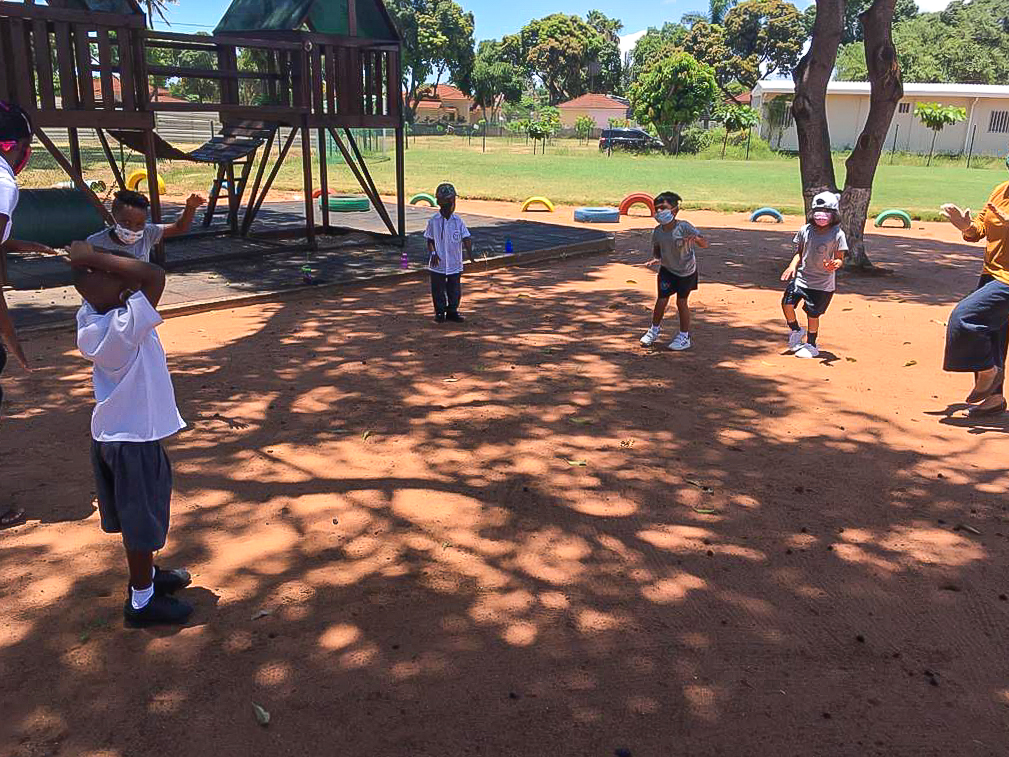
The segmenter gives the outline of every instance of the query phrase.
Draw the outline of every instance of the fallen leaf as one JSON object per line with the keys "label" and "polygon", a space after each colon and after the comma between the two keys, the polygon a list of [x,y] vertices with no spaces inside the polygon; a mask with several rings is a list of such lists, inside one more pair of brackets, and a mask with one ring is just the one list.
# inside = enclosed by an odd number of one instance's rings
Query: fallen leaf
{"label": "fallen leaf", "polygon": [[685,482],[700,489],[701,490],[707,493],[713,493],[714,491],[712,488],[702,484],[694,480],[690,479],[685,479]]}
{"label": "fallen leaf", "polygon": [[443,381],[446,383],[455,383],[459,381],[459,379],[457,378],[448,378]]}
{"label": "fallen leaf", "polygon": [[363,435],[363,440],[367,440],[373,433],[372,430],[367,430]]}
{"label": "fallen leaf", "polygon": [[853,308],[849,307],[847,308],[842,308],[842,312],[845,312],[853,310]]}
{"label": "fallen leaf", "polygon": [[335,525],[337,525],[339,523],[339,519],[335,517],[332,519],[332,523]]}
{"label": "fallen leaf", "polygon": [[904,367],[910,367],[918,364],[916,360],[908,360],[904,365]]}
{"label": "fallen leaf", "polygon": [[981,532],[977,529],[969,525],[964,524],[960,524],[960,528],[971,533],[975,535],[981,535]]}
{"label": "fallen leaf", "polygon": [[269,724],[271,717],[268,711],[253,701],[252,706],[254,711],[255,717],[259,725],[265,727]]}
{"label": "fallen leaf", "polygon": [[854,362],[858,362],[857,361],[855,358],[849,357],[845,357],[846,361],[854,363]]}
{"label": "fallen leaf", "polygon": [[595,422],[594,420],[589,418],[575,417],[571,417],[567,419],[571,422],[582,425],[589,424],[594,424]]}
{"label": "fallen leaf", "polygon": [[691,509],[693,509],[695,513],[702,514],[714,514],[718,511],[708,508],[701,508],[695,507]]}
{"label": "fallen leaf", "polygon": [[266,609],[259,609],[251,618],[252,621],[257,620],[263,617],[265,617],[271,614],[271,611]]}
{"label": "fallen leaf", "polygon": [[626,280],[626,283],[631,284],[636,284],[637,282],[635,281],[637,280],[630,279]]}
{"label": "fallen leaf", "polygon": [[521,293],[516,296],[519,298],[528,298],[531,296],[530,295],[525,293]]}
{"label": "fallen leaf", "polygon": [[931,319],[932,322],[940,325],[946,328],[947,324],[948,323],[934,319]]}
{"label": "fallen leaf", "polygon": [[768,366],[772,366],[772,368],[774,364],[770,362],[762,360],[761,359],[761,364]]}
{"label": "fallen leaf", "polygon": [[583,460],[576,460],[568,459],[567,462],[569,465],[577,467],[587,467],[587,462]]}

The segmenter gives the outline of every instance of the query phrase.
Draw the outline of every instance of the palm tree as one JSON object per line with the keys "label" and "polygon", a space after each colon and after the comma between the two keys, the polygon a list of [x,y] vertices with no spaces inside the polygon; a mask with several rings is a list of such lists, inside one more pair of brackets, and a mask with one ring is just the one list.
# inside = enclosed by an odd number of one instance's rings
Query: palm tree
{"label": "palm tree", "polygon": [[681,19],[681,23],[687,26],[693,26],[695,23],[702,22],[713,24],[722,24],[727,14],[736,4],[738,0],[709,0],[709,8],[707,13],[695,12],[684,14]]}

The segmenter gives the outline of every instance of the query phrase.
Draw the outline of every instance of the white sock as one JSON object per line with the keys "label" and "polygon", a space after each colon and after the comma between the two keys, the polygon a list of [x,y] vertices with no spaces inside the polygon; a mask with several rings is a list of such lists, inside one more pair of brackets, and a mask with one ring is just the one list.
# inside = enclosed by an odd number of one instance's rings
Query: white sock
{"label": "white sock", "polygon": [[650,328],[651,331],[658,332],[661,330],[661,326],[657,325],[652,325]]}
{"label": "white sock", "polygon": [[679,331],[680,335],[685,336],[683,337],[689,338],[689,332],[683,331]]}
{"label": "white sock", "polygon": [[152,566],[152,583],[156,575],[157,571],[156,567]]}
{"label": "white sock", "polygon": [[138,589],[131,587],[131,604],[134,610],[142,610],[151,600],[154,593],[153,583],[145,589]]}

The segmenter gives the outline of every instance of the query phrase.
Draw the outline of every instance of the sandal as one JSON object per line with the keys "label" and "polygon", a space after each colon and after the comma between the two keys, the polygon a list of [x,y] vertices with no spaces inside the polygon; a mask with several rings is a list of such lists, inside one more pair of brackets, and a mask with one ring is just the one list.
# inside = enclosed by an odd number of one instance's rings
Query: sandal
{"label": "sandal", "polygon": [[975,418],[995,416],[1006,412],[1008,405],[1004,398],[1002,402],[989,408],[984,408],[978,404],[967,409],[966,416],[970,418]]}
{"label": "sandal", "polygon": [[977,382],[974,389],[966,399],[967,404],[974,404],[982,401],[995,393],[995,388],[999,383],[1003,375],[1002,369],[996,368],[992,378],[983,388],[979,388]]}
{"label": "sandal", "polygon": [[23,509],[12,506],[0,516],[0,528],[9,528],[21,524],[26,520],[25,513]]}

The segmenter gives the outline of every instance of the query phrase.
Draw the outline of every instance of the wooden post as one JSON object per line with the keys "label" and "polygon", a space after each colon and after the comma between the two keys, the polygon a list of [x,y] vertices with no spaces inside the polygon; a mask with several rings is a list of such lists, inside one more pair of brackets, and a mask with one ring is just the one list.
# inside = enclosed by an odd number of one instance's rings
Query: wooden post
{"label": "wooden post", "polygon": [[[292,128],[287,140],[283,145],[277,160],[272,169],[263,188],[255,202],[248,207],[243,222],[242,234],[247,235],[254,219],[268,193],[271,186],[277,175],[297,134],[297,130]],[[269,156],[264,154],[264,160]]]}
{"label": "wooden post", "polygon": [[303,116],[301,128],[302,157],[305,199],[306,228],[308,243],[311,249],[317,249],[314,218],[314,202],[312,196],[312,167],[311,144],[309,128],[307,124],[307,118]]}
{"label": "wooden post", "polygon": [[[144,130],[145,155],[151,216],[151,222],[155,224],[162,223],[161,209],[156,152],[156,146],[153,129]],[[160,241],[154,251],[154,262],[163,265],[166,261],[166,257],[164,241]]]}
{"label": "wooden post", "polygon": [[404,129],[401,121],[395,130],[396,191],[397,195],[398,232],[403,245],[406,241],[405,193],[404,150]]}
{"label": "wooden post", "polygon": [[256,202],[259,189],[270,155],[275,137],[277,133],[277,128],[271,132],[266,144],[253,185],[248,197],[246,212],[242,222],[241,233],[244,237],[248,233],[249,219],[249,215]]}
{"label": "wooden post", "polygon": [[326,142],[326,133],[324,128],[320,127],[318,130],[320,169],[321,210],[323,227],[328,231],[330,227],[328,199],[328,154]]}
{"label": "wooden post", "polygon": [[112,170],[117,184],[120,190],[126,189],[124,178],[106,137],[103,129],[97,128],[96,132],[110,166]]}

